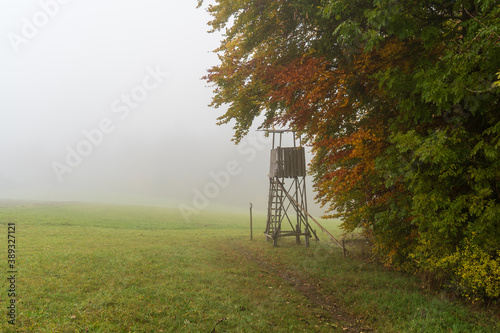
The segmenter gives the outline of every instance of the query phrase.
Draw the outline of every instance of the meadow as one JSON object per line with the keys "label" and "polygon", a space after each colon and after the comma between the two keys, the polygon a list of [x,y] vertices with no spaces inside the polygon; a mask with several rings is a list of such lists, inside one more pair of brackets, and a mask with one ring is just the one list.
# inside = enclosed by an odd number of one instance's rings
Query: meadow
{"label": "meadow", "polygon": [[[309,249],[291,239],[282,240],[276,248],[264,239],[265,215],[254,215],[254,240],[249,239],[249,213],[221,212],[203,212],[185,223],[177,209],[159,207],[110,205],[81,203],[47,203],[5,202],[0,204],[0,219],[4,256],[0,292],[0,332],[299,332],[496,332],[500,330],[499,317],[495,307],[478,306],[472,307],[439,293],[424,290],[419,279],[385,269],[374,263],[354,257],[343,258],[341,249],[332,244],[325,235],[318,231],[321,242],[311,242]],[[9,223],[16,225],[16,325],[8,324],[8,298],[7,236]],[[324,221],[324,226],[338,237],[342,235],[336,221]]]}

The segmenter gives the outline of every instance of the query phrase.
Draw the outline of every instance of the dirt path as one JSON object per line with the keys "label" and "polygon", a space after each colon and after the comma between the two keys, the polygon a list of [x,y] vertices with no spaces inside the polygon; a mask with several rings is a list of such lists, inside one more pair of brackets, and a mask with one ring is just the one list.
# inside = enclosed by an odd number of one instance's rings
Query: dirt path
{"label": "dirt path", "polygon": [[335,323],[345,332],[377,332],[369,326],[365,320],[354,315],[345,308],[340,302],[330,295],[326,294],[321,287],[321,283],[302,273],[296,272],[289,269],[279,262],[271,262],[262,255],[257,252],[247,248],[241,248],[235,247],[235,250],[248,260],[256,263],[264,270],[271,274],[278,276],[285,282],[305,297],[322,315],[323,319]]}

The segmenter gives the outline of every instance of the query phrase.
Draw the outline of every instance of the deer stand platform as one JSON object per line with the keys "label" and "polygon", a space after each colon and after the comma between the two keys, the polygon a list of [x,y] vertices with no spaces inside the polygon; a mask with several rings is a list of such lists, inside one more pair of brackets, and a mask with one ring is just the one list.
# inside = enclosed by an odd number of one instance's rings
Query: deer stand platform
{"label": "deer stand platform", "polygon": [[[295,133],[293,133],[293,147],[281,147],[282,137],[283,133],[291,131],[285,130],[270,130],[268,132],[273,134],[273,147],[271,151],[271,155],[269,179],[269,192],[267,222],[266,229],[264,233],[269,241],[273,241],[274,246],[277,246],[278,239],[281,237],[296,237],[296,243],[300,245],[300,236],[305,236],[305,245],[309,246],[309,239],[314,236],[316,241],[319,240],[315,232],[311,227],[308,221],[305,178],[306,176],[305,151],[303,147],[296,147]],[[275,147],[275,135],[279,133],[279,146]]]}

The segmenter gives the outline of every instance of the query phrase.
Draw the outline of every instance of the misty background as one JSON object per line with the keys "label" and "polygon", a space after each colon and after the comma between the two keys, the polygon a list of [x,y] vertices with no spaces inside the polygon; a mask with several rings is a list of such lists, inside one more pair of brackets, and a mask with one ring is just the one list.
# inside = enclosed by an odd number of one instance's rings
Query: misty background
{"label": "misty background", "polygon": [[[219,192],[212,191],[207,209],[221,206],[247,209],[250,201],[258,211],[267,209],[269,154],[271,143],[262,132],[253,131],[238,147],[232,141],[232,125],[216,126],[216,120],[225,110],[209,108],[213,89],[200,79],[210,67],[218,63],[217,56],[212,51],[219,46],[221,34],[208,34],[210,17],[204,8],[196,9],[197,0],[170,1],[160,0],[122,0],[100,1],[62,0],[16,1],[0,0],[0,70],[2,74],[0,80],[0,199],[79,201],[193,206],[194,197],[219,175]],[[313,201],[312,178],[308,177],[308,206],[318,218],[322,211]],[[73,167],[67,164],[69,151],[78,152],[86,153],[79,161],[72,157]],[[227,182],[221,175],[227,172],[228,163],[237,169]],[[84,133],[93,133],[95,144],[81,143],[89,140]],[[102,132],[101,127],[112,131]]]}

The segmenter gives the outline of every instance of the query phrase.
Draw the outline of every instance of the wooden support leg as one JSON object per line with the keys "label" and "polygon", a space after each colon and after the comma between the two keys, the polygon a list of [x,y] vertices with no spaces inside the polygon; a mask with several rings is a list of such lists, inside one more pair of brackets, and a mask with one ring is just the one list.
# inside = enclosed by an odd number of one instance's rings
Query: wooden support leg
{"label": "wooden support leg", "polygon": [[301,229],[300,228],[300,224],[297,224],[296,227],[296,244],[300,244],[301,243],[300,238]]}

